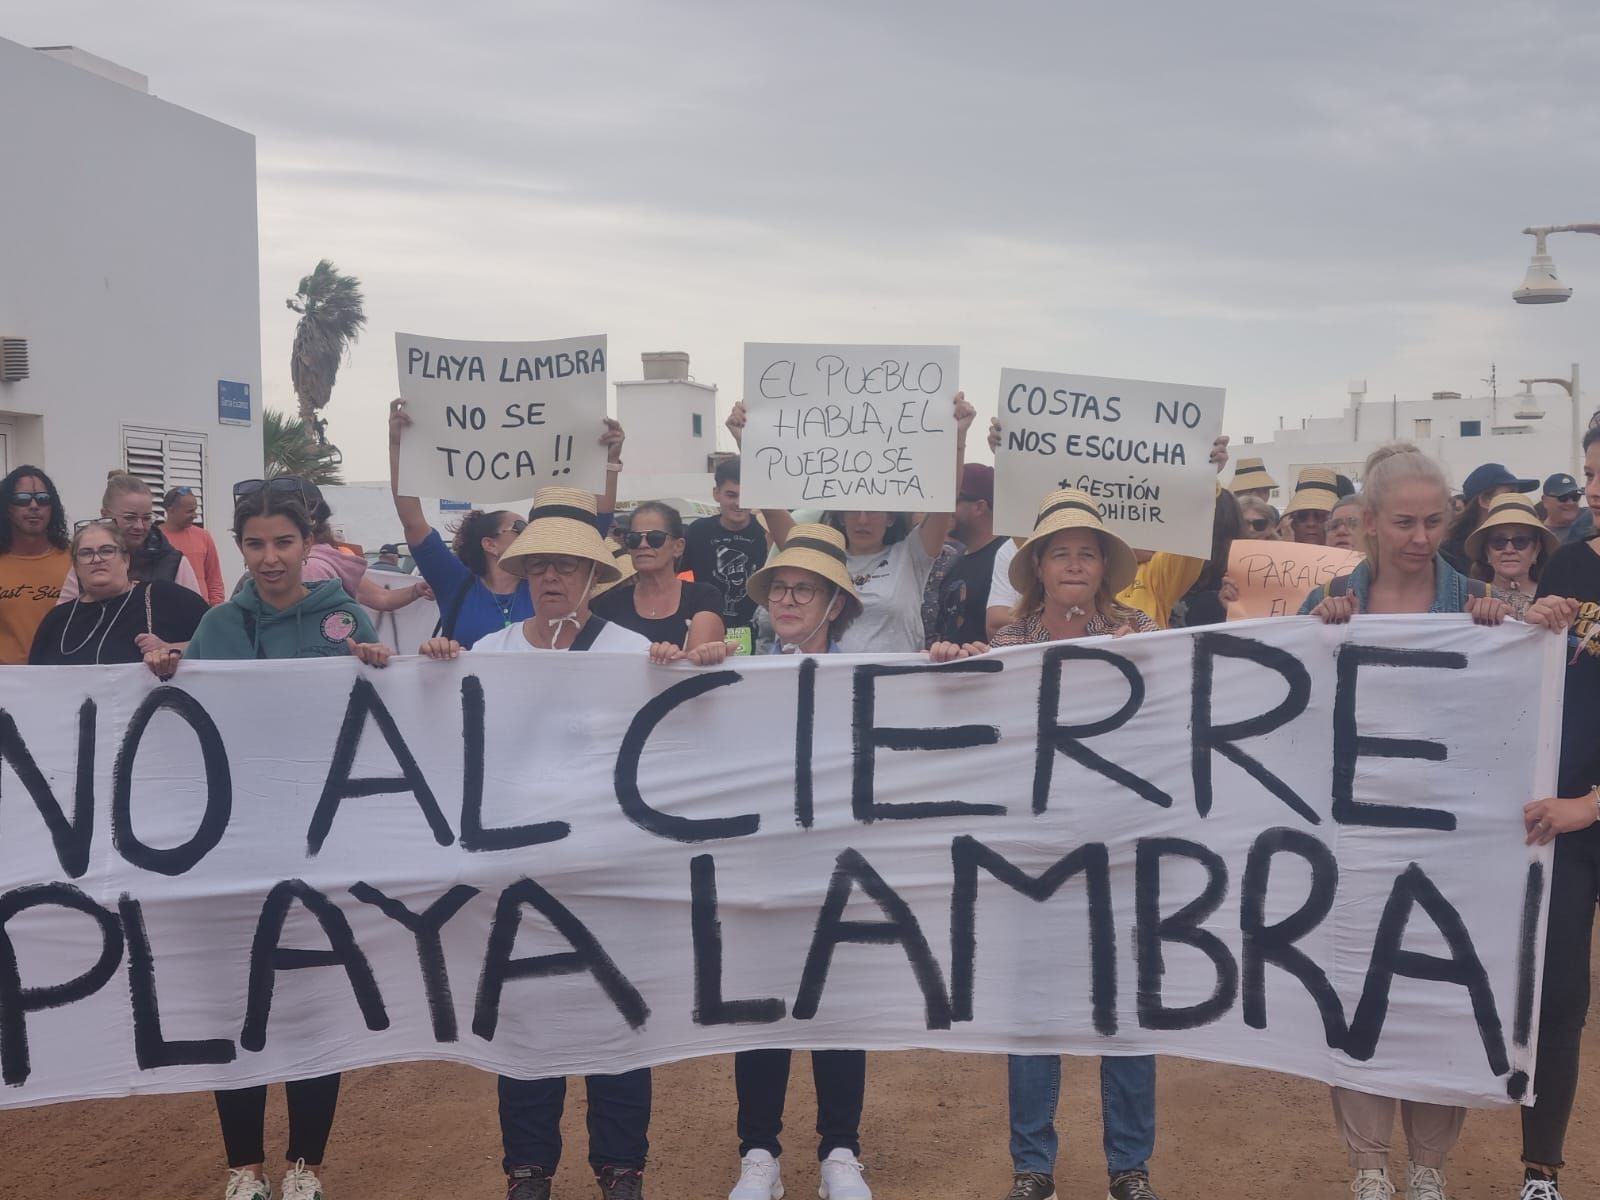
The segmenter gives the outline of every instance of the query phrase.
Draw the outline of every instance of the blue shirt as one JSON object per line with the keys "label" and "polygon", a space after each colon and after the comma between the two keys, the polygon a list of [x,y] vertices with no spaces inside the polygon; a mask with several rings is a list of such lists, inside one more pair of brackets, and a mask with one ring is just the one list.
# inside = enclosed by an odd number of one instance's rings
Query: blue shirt
{"label": "blue shirt", "polygon": [[507,595],[493,594],[446,545],[437,530],[431,530],[427,538],[410,548],[418,570],[434,592],[442,618],[447,616],[460,598],[459,611],[451,636],[468,649],[480,638],[532,617],[535,613],[527,580],[519,580],[514,591]]}

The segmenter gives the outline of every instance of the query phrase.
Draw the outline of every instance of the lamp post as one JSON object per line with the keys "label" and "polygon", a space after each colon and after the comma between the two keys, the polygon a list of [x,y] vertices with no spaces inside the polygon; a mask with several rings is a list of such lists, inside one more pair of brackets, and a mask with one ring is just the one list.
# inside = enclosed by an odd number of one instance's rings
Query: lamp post
{"label": "lamp post", "polygon": [[[1572,436],[1571,441],[1572,451],[1575,455],[1582,438],[1580,414],[1579,364],[1572,363],[1570,378],[1548,377],[1521,379],[1520,381],[1531,396],[1531,385],[1538,383],[1547,383],[1563,387],[1568,394],[1571,414]],[[1578,474],[1581,475],[1581,462],[1575,459],[1578,464]]]}
{"label": "lamp post", "polygon": [[1565,302],[1572,296],[1572,289],[1561,283],[1546,247],[1547,236],[1552,233],[1573,232],[1600,234],[1600,223],[1581,223],[1565,225],[1526,228],[1521,232],[1536,237],[1536,246],[1522,285],[1513,292],[1513,299],[1520,304],[1540,304]]}

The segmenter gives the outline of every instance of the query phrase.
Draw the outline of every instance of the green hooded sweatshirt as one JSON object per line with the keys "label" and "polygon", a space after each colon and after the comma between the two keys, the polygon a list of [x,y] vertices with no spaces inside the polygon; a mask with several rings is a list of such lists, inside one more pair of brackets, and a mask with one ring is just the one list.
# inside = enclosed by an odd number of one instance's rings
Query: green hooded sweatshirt
{"label": "green hooded sweatshirt", "polygon": [[201,660],[275,659],[343,656],[349,653],[346,641],[349,637],[361,644],[379,640],[367,613],[351,598],[337,579],[308,583],[309,594],[286,609],[276,610],[262,600],[253,580],[246,580],[233,599],[207,612],[187,647],[185,658]]}

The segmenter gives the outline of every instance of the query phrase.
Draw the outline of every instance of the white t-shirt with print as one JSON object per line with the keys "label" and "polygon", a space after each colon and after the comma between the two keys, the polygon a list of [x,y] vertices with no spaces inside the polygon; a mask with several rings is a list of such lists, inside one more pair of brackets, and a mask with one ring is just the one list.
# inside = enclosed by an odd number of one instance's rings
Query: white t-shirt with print
{"label": "white t-shirt with print", "polygon": [[[470,649],[471,653],[553,652],[548,648],[535,646],[529,642],[523,631],[523,623],[517,622],[501,630],[478,639]],[[642,635],[612,622],[606,622],[588,649],[592,652],[635,653],[648,650],[651,643]]]}
{"label": "white t-shirt with print", "polygon": [[913,530],[906,538],[875,553],[849,556],[846,565],[865,609],[838,640],[841,651],[848,653],[918,652],[925,648],[921,605],[934,558],[928,554],[917,531]]}

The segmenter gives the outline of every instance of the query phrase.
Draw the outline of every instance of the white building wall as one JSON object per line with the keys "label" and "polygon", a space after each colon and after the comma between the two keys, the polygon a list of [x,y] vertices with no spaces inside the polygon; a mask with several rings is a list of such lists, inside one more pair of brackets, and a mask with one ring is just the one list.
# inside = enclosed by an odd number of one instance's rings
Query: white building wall
{"label": "white building wall", "polygon": [[[0,385],[0,452],[8,469],[28,461],[51,473],[73,520],[97,515],[106,473],[124,466],[127,430],[167,431],[204,444],[205,521],[216,536],[229,580],[242,568],[226,530],[233,481],[260,476],[262,468],[260,337],[255,152],[253,136],[27,47],[0,39],[0,113],[5,113],[4,170],[0,182],[0,335],[26,337],[30,346],[31,378]],[[248,427],[218,423],[218,380],[249,384],[253,419]]]}
{"label": "white building wall", "polygon": [[617,418],[627,434],[623,455],[627,474],[637,477],[657,477],[706,473],[709,456],[717,450],[716,387],[688,380],[641,380],[615,382]]}

